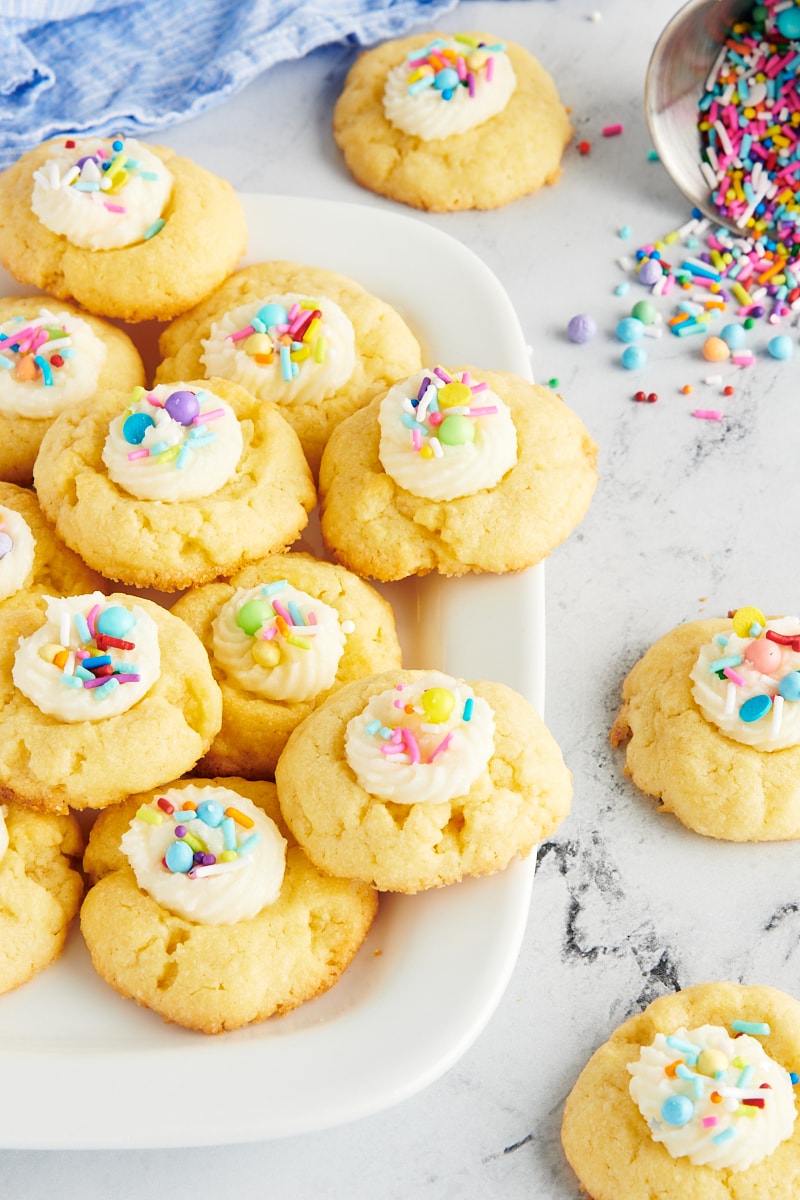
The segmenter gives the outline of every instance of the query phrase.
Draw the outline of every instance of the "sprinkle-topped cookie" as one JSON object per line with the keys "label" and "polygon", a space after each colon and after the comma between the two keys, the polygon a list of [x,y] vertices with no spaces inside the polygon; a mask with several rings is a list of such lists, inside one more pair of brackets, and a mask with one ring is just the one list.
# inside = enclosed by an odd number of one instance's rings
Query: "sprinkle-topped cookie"
{"label": "sprinkle-topped cookie", "polygon": [[46,621],[35,634],[21,640],[15,656],[12,676],[14,684],[40,711],[67,723],[102,720],[127,711],[148,692],[160,675],[160,653],[157,628],[151,617],[133,602],[129,608],[118,603],[107,604],[102,592],[61,599],[48,598]]}
{"label": "sprinkle-topped cookie", "polygon": [[392,387],[382,402],[379,417],[381,431],[379,453],[381,464],[394,481],[414,495],[437,501],[447,501],[493,487],[517,462],[517,440],[515,426],[508,407],[484,380],[474,379],[467,370],[450,375],[439,365]]}
{"label": "sprinkle-topped cookie", "polygon": [[793,617],[768,620],[759,609],[749,607],[736,610],[730,631],[716,635],[711,642],[703,646],[692,670],[693,695],[705,717],[730,738],[764,751],[775,751],[800,744],[800,619]]}
{"label": "sprinkle-topped cookie", "polygon": [[429,140],[463,133],[481,124],[505,108],[517,82],[503,42],[487,43],[469,34],[457,34],[451,39],[437,37],[429,45],[409,52],[405,62],[391,70],[387,77],[383,100],[385,114],[391,124],[405,133]]}

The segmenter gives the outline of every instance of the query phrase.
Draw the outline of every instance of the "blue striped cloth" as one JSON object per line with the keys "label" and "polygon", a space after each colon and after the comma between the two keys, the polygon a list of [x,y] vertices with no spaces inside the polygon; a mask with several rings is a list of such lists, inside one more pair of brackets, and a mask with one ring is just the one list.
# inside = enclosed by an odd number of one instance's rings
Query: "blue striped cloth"
{"label": "blue striped cloth", "polygon": [[456,0],[121,0],[0,0],[2,51],[0,62],[0,167],[6,167],[39,141],[67,132],[84,132],[142,134],[193,117],[241,89],[263,70],[280,61],[299,58],[320,45],[347,40],[357,44],[369,44],[405,33],[412,26],[434,21],[437,15],[454,7]]}

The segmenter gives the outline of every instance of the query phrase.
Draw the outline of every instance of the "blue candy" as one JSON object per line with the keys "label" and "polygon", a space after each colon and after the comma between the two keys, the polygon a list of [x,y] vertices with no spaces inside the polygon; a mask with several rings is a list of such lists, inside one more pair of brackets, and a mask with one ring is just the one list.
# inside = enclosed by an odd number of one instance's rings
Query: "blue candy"
{"label": "blue candy", "polygon": [[125,608],[114,605],[105,609],[97,616],[95,624],[98,632],[104,635],[122,639],[134,627],[136,618]]}
{"label": "blue candy", "polygon": [[180,841],[173,841],[166,851],[165,858],[168,869],[174,873],[187,873],[194,864],[194,853],[187,843]]}
{"label": "blue candy", "polygon": [[126,418],[123,424],[122,431],[125,441],[131,444],[137,445],[141,443],[146,433],[147,429],[154,425],[154,420],[150,415],[144,412],[138,412],[132,414]]}
{"label": "blue candy", "polygon": [[770,710],[772,706],[772,699],[767,695],[763,694],[752,697],[743,703],[739,710],[739,715],[740,719],[747,723],[752,723],[764,717]]}

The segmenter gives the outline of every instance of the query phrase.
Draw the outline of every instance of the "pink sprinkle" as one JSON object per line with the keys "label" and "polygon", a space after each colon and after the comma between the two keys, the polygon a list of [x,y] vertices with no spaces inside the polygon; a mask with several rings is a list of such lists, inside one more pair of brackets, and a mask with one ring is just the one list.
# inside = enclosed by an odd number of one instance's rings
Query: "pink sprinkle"
{"label": "pink sprinkle", "polygon": [[469,371],[464,371],[461,376],[461,382],[466,386],[471,386],[471,377]]}
{"label": "pink sprinkle", "polygon": [[614,124],[603,127],[601,132],[604,137],[611,137],[620,135],[623,131],[624,127],[621,123],[617,124]]}
{"label": "pink sprinkle", "polygon": [[467,74],[467,68],[463,56],[459,55],[456,64],[456,70],[460,81],[465,81]]}
{"label": "pink sprinkle", "polygon": [[218,419],[225,416],[225,410],[221,408],[219,409],[206,411],[199,414],[192,420],[192,424],[195,425],[202,424],[210,420]]}
{"label": "pink sprinkle", "polygon": [[294,302],[291,307],[287,315],[290,327],[295,320],[301,311],[298,303]]}
{"label": "pink sprinkle", "polygon": [[494,59],[491,55],[486,61],[485,68],[486,78],[487,82],[491,82],[493,79],[494,63]]}
{"label": "pink sprinkle", "polygon": [[273,598],[272,603],[273,611],[285,621],[289,625],[293,624],[292,618],[286,608],[281,603],[279,600]]}
{"label": "pink sprinkle", "polygon": [[118,205],[105,201],[104,200],[104,205],[108,211],[119,213],[125,213],[126,209],[124,206]]}
{"label": "pink sprinkle", "polygon": [[488,388],[488,384],[486,381],[482,381],[474,385],[470,384],[473,394],[478,393]]}
{"label": "pink sprinkle", "polygon": [[129,461],[137,460],[143,458],[149,457],[149,450],[146,448],[141,448],[126,454]]}
{"label": "pink sprinkle", "polygon": [[417,742],[412,732],[408,728],[404,727],[400,730],[404,745],[407,750],[412,763],[419,763],[421,760],[420,750]]}
{"label": "pink sprinkle", "polygon": [[422,439],[419,429],[416,428],[412,430],[412,444],[415,451],[419,451],[421,449]]}
{"label": "pink sprinkle", "polygon": [[470,407],[468,411],[468,416],[477,416],[492,415],[498,412],[497,406],[488,406],[484,407]]}
{"label": "pink sprinkle", "polygon": [[741,687],[745,686],[745,679],[737,673],[734,669],[730,667],[723,668],[723,675],[737,686]]}
{"label": "pink sprinkle", "polygon": [[755,359],[752,353],[746,352],[732,355],[732,362],[738,366],[750,366],[754,364]]}
{"label": "pink sprinkle", "polygon": [[444,382],[447,383],[453,382],[452,378],[441,368],[437,366],[433,369],[433,373]]}
{"label": "pink sprinkle", "polygon": [[432,752],[427,761],[429,763],[433,761],[436,757],[446,749],[453,737],[453,731],[450,731]]}
{"label": "pink sprinkle", "polygon": [[718,1122],[718,1118],[714,1116],[710,1116],[702,1119],[702,1127],[710,1127],[715,1126]]}
{"label": "pink sprinkle", "polygon": [[381,753],[388,755],[396,755],[404,753],[404,748],[401,744],[387,743],[383,743],[380,748]]}
{"label": "pink sprinkle", "polygon": [[697,409],[692,412],[693,417],[709,420],[722,420],[724,413],[720,410],[715,410]]}
{"label": "pink sprinkle", "polygon": [[93,638],[96,632],[95,623],[96,618],[101,609],[101,604],[95,604],[91,609],[87,616],[87,625]]}
{"label": "pink sprinkle", "polygon": [[318,621],[316,613],[313,610],[308,613],[307,617],[307,621],[309,625],[317,625]]}
{"label": "pink sprinkle", "polygon": [[274,639],[277,635],[278,631],[276,625],[272,625],[260,634],[263,640],[269,641]]}
{"label": "pink sprinkle", "polygon": [[243,339],[256,332],[252,325],[249,325],[239,330],[227,335],[227,339],[231,340],[235,342]]}
{"label": "pink sprinkle", "polygon": [[151,406],[156,407],[163,408],[165,404],[152,393],[146,396],[147,401]]}

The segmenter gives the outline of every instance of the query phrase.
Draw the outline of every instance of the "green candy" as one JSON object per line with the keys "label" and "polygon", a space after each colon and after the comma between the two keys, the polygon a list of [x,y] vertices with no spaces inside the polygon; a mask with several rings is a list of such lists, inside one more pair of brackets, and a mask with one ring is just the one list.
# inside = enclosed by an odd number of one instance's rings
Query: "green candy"
{"label": "green candy", "polygon": [[448,445],[461,445],[474,441],[475,435],[474,421],[462,414],[454,414],[444,418],[438,430],[439,441]]}
{"label": "green candy", "polygon": [[264,623],[274,615],[271,603],[265,599],[254,598],[244,604],[237,614],[236,621],[238,626],[249,636],[255,635]]}

